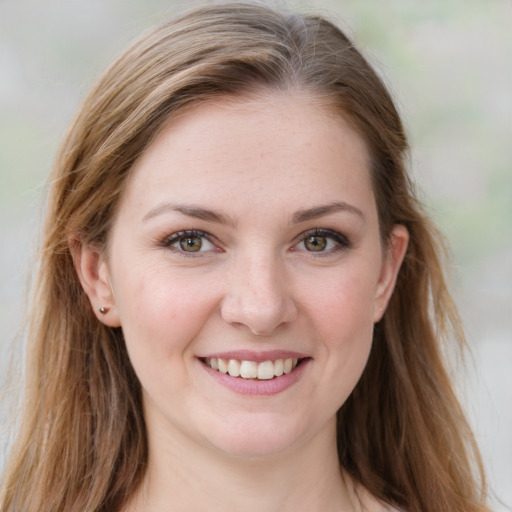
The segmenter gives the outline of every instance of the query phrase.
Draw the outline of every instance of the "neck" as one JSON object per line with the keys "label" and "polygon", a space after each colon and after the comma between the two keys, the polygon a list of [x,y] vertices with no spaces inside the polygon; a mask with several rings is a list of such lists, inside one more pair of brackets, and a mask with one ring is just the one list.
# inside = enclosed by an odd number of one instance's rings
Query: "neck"
{"label": "neck", "polygon": [[123,512],[148,512],[201,511],[218,512],[228,510],[283,512],[306,510],[310,512],[350,512],[355,509],[340,468],[336,450],[335,426],[333,421],[318,435],[300,448],[277,454],[247,458],[227,455],[210,448],[194,445],[174,435],[169,438],[163,449],[161,441],[156,447],[150,441],[148,471],[143,484]]}

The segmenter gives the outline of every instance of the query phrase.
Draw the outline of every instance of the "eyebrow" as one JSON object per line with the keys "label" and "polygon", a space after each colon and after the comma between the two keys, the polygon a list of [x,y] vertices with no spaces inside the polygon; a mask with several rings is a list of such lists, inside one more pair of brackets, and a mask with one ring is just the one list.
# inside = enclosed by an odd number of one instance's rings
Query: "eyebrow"
{"label": "eyebrow", "polygon": [[292,217],[292,222],[296,224],[321,217],[327,215],[338,212],[348,212],[357,215],[364,221],[365,217],[363,213],[359,208],[344,202],[333,202],[333,203],[300,210],[294,213]]}
{"label": "eyebrow", "polygon": [[221,213],[192,204],[178,204],[165,202],[157,206],[144,215],[143,220],[144,222],[156,216],[170,212],[177,212],[190,217],[211,222],[235,226],[237,221]]}
{"label": "eyebrow", "polygon": [[[143,216],[143,222],[162,214],[170,212],[177,212],[186,216],[206,221],[233,226],[237,224],[236,220],[219,212],[191,204],[178,204],[166,202],[156,206]],[[316,219],[323,216],[338,212],[348,212],[357,215],[364,221],[365,217],[362,211],[356,207],[345,202],[335,202],[327,204],[299,210],[292,215],[292,223],[296,224],[307,221]]]}

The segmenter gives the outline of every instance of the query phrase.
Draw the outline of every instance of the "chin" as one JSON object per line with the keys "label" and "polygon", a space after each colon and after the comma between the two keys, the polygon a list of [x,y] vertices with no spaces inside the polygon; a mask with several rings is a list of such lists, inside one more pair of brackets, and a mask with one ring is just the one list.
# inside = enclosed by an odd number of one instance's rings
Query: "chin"
{"label": "chin", "polygon": [[257,418],[251,417],[244,421],[239,421],[235,424],[225,422],[216,429],[209,430],[208,440],[210,445],[215,447],[219,451],[229,456],[238,458],[257,459],[282,455],[295,450],[312,436],[298,428],[300,421],[294,421],[288,426],[282,421],[274,421],[266,415]]}

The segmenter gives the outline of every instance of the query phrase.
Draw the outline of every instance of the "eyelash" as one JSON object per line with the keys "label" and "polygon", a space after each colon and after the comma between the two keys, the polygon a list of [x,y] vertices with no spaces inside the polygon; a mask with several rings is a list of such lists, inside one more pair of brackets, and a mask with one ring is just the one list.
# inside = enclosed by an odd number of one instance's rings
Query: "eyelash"
{"label": "eyelash", "polygon": [[[319,256],[325,256],[351,248],[352,244],[346,236],[338,232],[332,230],[321,228],[315,228],[300,234],[297,238],[292,250],[295,250],[299,244],[304,244],[307,239],[316,237],[334,241],[335,246],[327,250],[313,251],[315,250],[302,249],[306,252]],[[172,234],[159,243],[160,246],[174,251],[185,257],[197,257],[196,253],[206,252],[204,251],[189,251],[181,250],[173,245],[187,238],[198,238],[205,239],[212,245],[217,246],[214,237],[206,232],[198,230],[184,230]]]}

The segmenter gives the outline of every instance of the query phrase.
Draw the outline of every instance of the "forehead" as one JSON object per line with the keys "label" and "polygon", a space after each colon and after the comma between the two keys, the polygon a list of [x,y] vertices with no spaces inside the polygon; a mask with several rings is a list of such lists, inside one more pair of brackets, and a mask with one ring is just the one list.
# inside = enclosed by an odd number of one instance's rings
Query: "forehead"
{"label": "forehead", "polygon": [[218,206],[245,204],[259,200],[269,204],[282,204],[293,201],[306,208],[312,203],[346,200],[339,195],[352,195],[354,200],[364,201],[372,197],[368,152],[362,138],[339,117],[331,114],[327,106],[314,98],[297,94],[272,93],[248,98],[222,98],[192,107],[180,116],[169,121],[135,164],[125,195],[124,200],[152,206],[157,202],[176,198]]}

